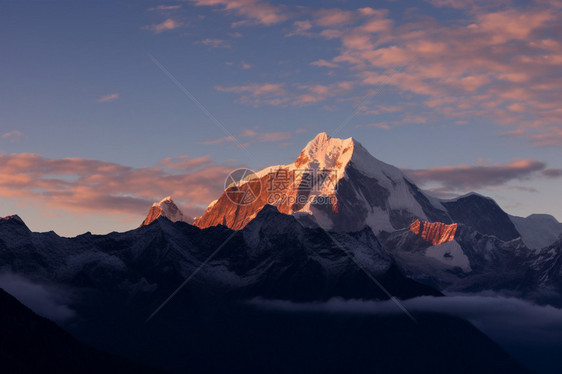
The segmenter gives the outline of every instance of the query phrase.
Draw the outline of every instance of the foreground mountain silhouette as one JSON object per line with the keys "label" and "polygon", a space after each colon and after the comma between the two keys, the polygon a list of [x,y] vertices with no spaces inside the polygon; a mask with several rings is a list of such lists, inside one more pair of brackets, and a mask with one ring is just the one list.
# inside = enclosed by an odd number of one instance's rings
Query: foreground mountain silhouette
{"label": "foreground mountain silhouette", "polygon": [[22,304],[16,299],[0,288],[0,370],[5,373],[102,373],[157,373],[158,371],[130,363],[124,359],[92,348],[80,342],[54,323],[37,315]]}
{"label": "foreground mountain silhouette", "polygon": [[[423,295],[441,295],[436,290],[407,278],[398,269],[390,253],[383,249],[370,228],[354,233],[326,233],[323,229],[303,227],[294,217],[280,213],[275,207],[267,205],[240,232],[221,226],[204,229],[160,217],[150,224],[128,232],[103,235],[84,234],[75,238],[62,238],[53,233],[32,233],[20,219],[0,220],[0,261],[13,272],[39,284],[63,286],[73,291],[67,306],[76,312],[76,318],[63,326],[87,344],[167,371],[181,373],[243,372],[248,373],[339,373],[343,372],[366,373],[426,372],[491,373],[499,372],[522,373],[527,372],[495,344],[468,323],[456,318],[432,314],[416,315],[417,324],[402,314],[386,316],[327,313],[301,313],[257,308],[246,301],[289,300],[296,302],[313,301],[315,306],[330,298],[375,300],[388,298],[367,274],[374,276],[394,295],[401,299]],[[200,266],[202,270],[148,324],[145,319],[167,299],[182,282]],[[214,257],[209,256],[222,246],[222,250]]]}

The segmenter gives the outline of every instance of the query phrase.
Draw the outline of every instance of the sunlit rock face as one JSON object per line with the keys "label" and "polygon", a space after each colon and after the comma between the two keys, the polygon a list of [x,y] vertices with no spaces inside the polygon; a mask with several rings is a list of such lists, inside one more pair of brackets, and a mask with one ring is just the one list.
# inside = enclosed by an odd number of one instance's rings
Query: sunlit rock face
{"label": "sunlit rock face", "polygon": [[426,241],[434,245],[440,245],[451,241],[454,239],[457,228],[457,223],[447,224],[439,222],[424,222],[417,220],[410,225],[410,229],[413,233],[422,237]]}
{"label": "sunlit rock face", "polygon": [[374,157],[358,142],[352,138],[340,139],[330,137],[325,133],[320,133],[306,145],[293,164],[269,167],[258,172],[246,183],[228,187],[219,199],[211,204],[202,216],[193,222],[200,228],[221,225],[238,230],[247,225],[266,204],[274,205],[280,212],[293,215],[303,224],[341,232],[361,231],[366,225],[376,233],[387,232],[409,227],[410,223],[417,220],[449,222],[446,210],[437,199],[430,198],[417,188],[398,168],[380,161]]}

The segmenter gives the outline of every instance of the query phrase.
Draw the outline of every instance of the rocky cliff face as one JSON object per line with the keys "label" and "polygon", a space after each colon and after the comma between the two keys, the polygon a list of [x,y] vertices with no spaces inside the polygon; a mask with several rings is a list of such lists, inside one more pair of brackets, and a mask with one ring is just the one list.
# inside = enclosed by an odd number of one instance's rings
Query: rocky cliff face
{"label": "rocky cliff face", "polygon": [[417,220],[410,225],[410,229],[414,234],[419,235],[426,241],[434,245],[440,245],[451,241],[454,239],[457,228],[457,224],[446,224],[439,222],[422,222]]}

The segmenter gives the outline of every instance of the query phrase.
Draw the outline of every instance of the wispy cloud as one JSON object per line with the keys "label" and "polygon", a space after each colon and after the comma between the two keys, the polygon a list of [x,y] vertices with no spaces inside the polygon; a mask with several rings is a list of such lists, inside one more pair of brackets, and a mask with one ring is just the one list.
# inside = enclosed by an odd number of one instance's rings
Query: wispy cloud
{"label": "wispy cloud", "polygon": [[146,26],[143,28],[150,30],[154,33],[157,34],[161,33],[165,31],[173,30],[179,28],[183,26],[183,23],[182,23],[171,18],[169,18],[158,24],[148,25],[150,26]]}
{"label": "wispy cloud", "polygon": [[315,66],[333,68],[337,68],[341,67],[337,64],[323,59],[319,59],[321,60],[314,61],[310,63],[311,65]]}
{"label": "wispy cloud", "polygon": [[196,43],[198,43],[207,46],[211,48],[231,48],[231,45],[227,42],[225,40],[219,39],[207,38]]}
{"label": "wispy cloud", "polygon": [[16,143],[20,141],[24,136],[24,133],[21,132],[17,130],[14,130],[3,134],[2,137],[3,139],[7,139],[8,141],[12,143]]}
{"label": "wispy cloud", "polygon": [[[253,143],[273,142],[277,142],[290,139],[292,136],[291,132],[259,132],[255,130],[251,129],[245,129],[239,134],[239,138],[248,140],[245,144],[249,145]],[[224,143],[232,141],[235,138],[228,137],[224,137],[213,140],[201,142],[200,144],[211,145],[215,145]]]}
{"label": "wispy cloud", "polygon": [[233,26],[236,26],[253,23],[257,23],[265,25],[270,25],[279,23],[289,18],[289,16],[283,6],[275,6],[267,2],[259,0],[188,0],[198,6],[220,6],[226,11],[234,12],[236,14],[243,17],[243,21],[233,23]]}
{"label": "wispy cloud", "polygon": [[233,136],[225,136],[227,137],[222,137],[214,140],[204,141],[203,141],[198,144],[209,145],[215,145],[224,143],[228,142],[232,142],[235,141],[236,138]]}
{"label": "wispy cloud", "polygon": [[119,98],[119,94],[118,93],[114,93],[112,94],[106,95],[99,98],[97,100],[98,103],[103,103],[113,101],[118,99]]}
{"label": "wispy cloud", "polygon": [[182,6],[180,5],[157,5],[159,6],[149,8],[148,10],[151,11],[161,11],[159,12],[167,11],[171,11],[181,9]]}
{"label": "wispy cloud", "polygon": [[404,171],[408,177],[421,185],[432,183],[437,183],[442,185],[435,190],[442,192],[453,192],[460,191],[464,192],[498,186],[508,187],[508,182],[527,180],[538,177],[562,177],[562,172],[557,169],[547,169],[546,163],[532,159],[524,159],[520,160],[515,160],[509,163],[490,165],[470,165],[448,166],[414,170],[406,169]]}
{"label": "wispy cloud", "polygon": [[285,106],[289,105],[296,106],[305,106],[322,102],[329,98],[338,97],[343,94],[350,91],[354,87],[354,83],[349,81],[342,81],[329,84],[316,84],[312,85],[306,84],[293,84],[289,90],[284,83],[254,83],[246,85],[224,87],[226,86],[216,86],[217,91],[224,92],[235,93],[240,95],[239,102],[257,106],[265,104],[276,106]]}

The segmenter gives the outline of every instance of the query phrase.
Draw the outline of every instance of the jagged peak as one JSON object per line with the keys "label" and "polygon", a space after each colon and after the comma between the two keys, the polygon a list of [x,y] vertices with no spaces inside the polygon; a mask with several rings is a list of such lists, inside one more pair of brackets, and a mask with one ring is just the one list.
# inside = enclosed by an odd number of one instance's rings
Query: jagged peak
{"label": "jagged peak", "polygon": [[142,222],[141,226],[149,225],[160,217],[165,217],[173,222],[183,221],[184,222],[190,223],[188,219],[184,215],[177,205],[173,201],[171,196],[168,196],[158,202],[154,202],[147,216],[143,222]]}
{"label": "jagged peak", "polygon": [[469,198],[473,198],[475,197],[493,201],[495,202],[491,197],[485,196],[479,193],[475,192],[470,192],[465,194],[449,199],[445,199],[442,201],[447,202],[452,202]]}
{"label": "jagged peak", "polygon": [[9,215],[11,216],[1,217],[0,216],[0,220],[13,221],[18,222],[23,224],[24,223],[22,219],[17,215]]}
{"label": "jagged peak", "polygon": [[312,168],[324,169],[339,168],[343,166],[349,161],[353,152],[354,140],[351,138],[345,139],[333,138],[322,132],[317,135],[310,141],[306,145],[297,159],[294,164],[297,168],[305,166]]}
{"label": "jagged peak", "polygon": [[171,196],[170,196],[165,197],[165,198],[158,202],[155,202],[154,201],[153,206],[161,206],[163,204],[175,204]]}
{"label": "jagged peak", "polygon": [[26,228],[28,231],[29,229],[23,220],[17,215],[9,215],[11,216],[1,217],[0,218],[0,223],[4,222],[8,224],[14,224]]}

